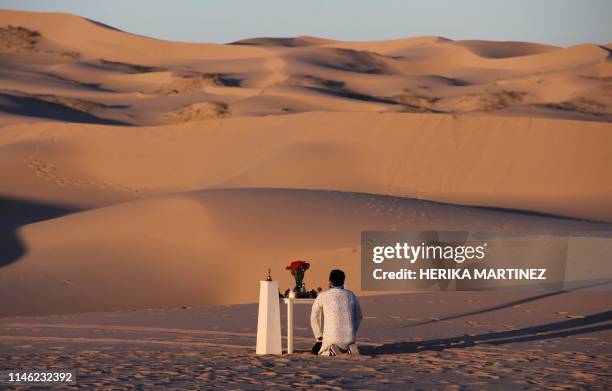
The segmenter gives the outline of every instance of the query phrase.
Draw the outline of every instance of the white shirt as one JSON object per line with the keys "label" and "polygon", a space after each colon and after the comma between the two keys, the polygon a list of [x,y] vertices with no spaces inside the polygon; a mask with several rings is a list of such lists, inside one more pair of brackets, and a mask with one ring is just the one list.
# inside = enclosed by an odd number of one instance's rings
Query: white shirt
{"label": "white shirt", "polygon": [[[315,338],[323,337],[321,349],[320,352],[326,351],[333,343],[344,349],[356,341],[356,333],[363,317],[359,302],[357,298],[352,292],[341,287],[334,287],[324,292],[320,293],[313,304],[311,314],[311,325]],[[322,315],[325,323],[323,328]]]}

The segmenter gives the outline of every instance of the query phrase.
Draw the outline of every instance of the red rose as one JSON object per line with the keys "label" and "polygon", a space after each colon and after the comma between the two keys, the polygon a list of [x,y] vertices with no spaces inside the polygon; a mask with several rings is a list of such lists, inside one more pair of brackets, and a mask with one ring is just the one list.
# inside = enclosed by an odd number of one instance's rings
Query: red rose
{"label": "red rose", "polygon": [[298,260],[291,262],[291,264],[285,267],[287,268],[284,269],[291,271],[292,276],[293,274],[294,276],[296,272],[301,271],[305,271],[309,269],[310,265],[309,263],[304,261]]}

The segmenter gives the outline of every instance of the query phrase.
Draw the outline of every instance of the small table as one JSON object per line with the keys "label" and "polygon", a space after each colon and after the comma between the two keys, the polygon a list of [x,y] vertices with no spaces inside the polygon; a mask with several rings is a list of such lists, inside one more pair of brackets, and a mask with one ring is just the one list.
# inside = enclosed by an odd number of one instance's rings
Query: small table
{"label": "small table", "polygon": [[314,303],[315,299],[311,298],[284,298],[284,303],[287,304],[287,354],[293,354],[293,304],[310,304]]}

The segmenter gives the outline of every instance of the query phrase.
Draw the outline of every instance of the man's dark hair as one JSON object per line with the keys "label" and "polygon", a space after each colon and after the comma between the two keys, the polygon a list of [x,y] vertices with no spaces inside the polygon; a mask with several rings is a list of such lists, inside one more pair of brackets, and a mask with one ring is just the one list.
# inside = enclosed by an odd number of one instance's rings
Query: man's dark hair
{"label": "man's dark hair", "polygon": [[345,274],[342,270],[336,269],[335,269],[330,272],[329,280],[333,286],[337,287],[345,285],[344,284],[345,278]]}

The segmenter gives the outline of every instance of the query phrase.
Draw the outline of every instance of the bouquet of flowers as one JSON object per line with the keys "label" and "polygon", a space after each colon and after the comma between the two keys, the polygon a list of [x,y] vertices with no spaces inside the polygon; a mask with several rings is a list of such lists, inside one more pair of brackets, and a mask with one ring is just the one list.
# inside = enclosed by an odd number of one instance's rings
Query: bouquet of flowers
{"label": "bouquet of flowers", "polygon": [[309,269],[310,265],[309,263],[301,260],[297,260],[292,262],[285,269],[290,271],[295,280],[295,288],[296,292],[300,292],[302,289],[302,287],[305,271]]}

